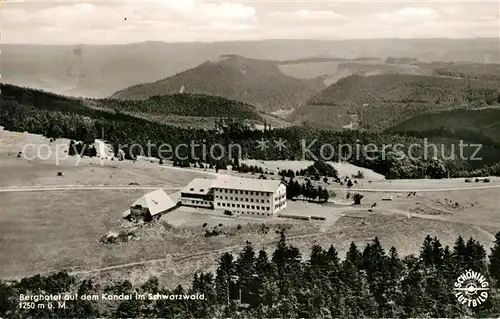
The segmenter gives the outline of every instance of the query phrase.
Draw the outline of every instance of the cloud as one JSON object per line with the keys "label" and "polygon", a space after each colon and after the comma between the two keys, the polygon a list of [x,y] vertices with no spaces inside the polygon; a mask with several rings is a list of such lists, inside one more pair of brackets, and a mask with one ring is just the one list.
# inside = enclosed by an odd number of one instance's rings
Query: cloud
{"label": "cloud", "polygon": [[343,20],[345,19],[342,15],[330,10],[300,10],[292,12],[283,12],[277,11],[269,13],[268,15],[270,18],[287,20],[293,23],[297,23],[297,20],[302,21],[337,21]]}
{"label": "cloud", "polygon": [[[238,3],[205,3],[193,0],[154,0],[149,2],[134,3],[130,2],[120,3],[59,3],[34,10],[35,3],[14,5],[14,3],[5,8],[3,24],[5,42],[16,42],[25,43],[45,41],[56,43],[60,41],[74,41],[79,42],[91,40],[92,43],[125,42],[151,40],[180,41],[189,41],[212,40],[216,29],[219,34],[222,27],[229,29],[248,29],[256,20],[256,11],[253,7]],[[200,29],[205,29],[205,33],[199,33]],[[194,34],[195,30],[199,35]]]}
{"label": "cloud", "polygon": [[384,13],[378,14],[379,19],[385,23],[392,24],[404,24],[423,23],[435,20],[439,18],[439,13],[435,10],[430,8],[424,7],[407,7],[402,9],[388,13]]}
{"label": "cloud", "polygon": [[300,38],[323,39],[413,37],[463,37],[498,36],[498,5],[493,3],[456,3],[422,2],[417,6],[407,2],[386,2],[348,3],[292,2],[286,3],[240,0],[243,2],[205,2],[201,0],[109,0],[98,2],[83,3],[76,0],[72,2],[49,3],[36,0],[26,0],[22,3],[7,3],[3,8],[3,42],[8,43],[48,43],[52,44],[75,43],[91,43],[98,44],[139,42],[151,40],[171,42],[249,40],[276,38]]}

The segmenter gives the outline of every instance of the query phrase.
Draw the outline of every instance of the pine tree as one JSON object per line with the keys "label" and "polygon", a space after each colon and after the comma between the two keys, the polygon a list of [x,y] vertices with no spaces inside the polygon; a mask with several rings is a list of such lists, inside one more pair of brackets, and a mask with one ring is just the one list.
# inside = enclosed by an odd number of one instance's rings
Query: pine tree
{"label": "pine tree", "polygon": [[224,253],[221,257],[219,261],[219,265],[217,269],[216,281],[217,301],[218,303],[224,305],[229,306],[231,298],[232,280],[235,270],[234,268],[233,257],[230,253]]}
{"label": "pine tree", "polygon": [[363,260],[362,255],[358,248],[357,247],[354,242],[351,242],[348,252],[346,254],[345,260],[349,261],[353,265],[358,269],[361,269],[362,267]]}
{"label": "pine tree", "polygon": [[393,318],[398,317],[402,317],[404,313],[402,306],[403,296],[401,284],[401,279],[403,276],[404,267],[403,263],[400,259],[397,251],[395,247],[391,247],[387,261],[386,273],[384,277],[386,281],[386,304],[382,306],[380,316]]}
{"label": "pine tree", "polygon": [[238,278],[239,287],[241,296],[241,301],[245,303],[248,299],[253,280],[256,274],[255,271],[255,253],[251,244],[248,240],[243,250],[240,254],[236,262],[236,275]]}
{"label": "pine tree", "polygon": [[405,313],[404,317],[424,317],[428,313],[425,297],[425,292],[423,280],[423,270],[419,260],[413,256],[409,256],[404,259],[405,266],[408,270],[403,282],[402,280],[403,309]]}
{"label": "pine tree", "polygon": [[495,236],[495,241],[490,253],[489,258],[490,263],[489,266],[489,271],[491,276],[494,280],[497,288],[500,288],[500,230]]}
{"label": "pine tree", "polygon": [[424,241],[420,250],[420,258],[424,263],[426,265],[431,265],[434,263],[433,256],[433,252],[432,239],[430,235],[427,235],[424,240]]}
{"label": "pine tree", "polygon": [[466,267],[465,257],[466,255],[466,247],[464,239],[460,235],[455,242],[452,253],[452,256],[454,264],[455,271],[454,275],[455,277],[463,272],[467,270]]}
{"label": "pine tree", "polygon": [[437,237],[434,237],[432,241],[432,255],[433,263],[438,267],[439,267],[443,264],[444,252],[442,245]]}
{"label": "pine tree", "polygon": [[470,269],[484,273],[487,268],[486,261],[487,254],[486,251],[482,245],[471,237],[467,242],[465,250],[465,265],[467,269]]}

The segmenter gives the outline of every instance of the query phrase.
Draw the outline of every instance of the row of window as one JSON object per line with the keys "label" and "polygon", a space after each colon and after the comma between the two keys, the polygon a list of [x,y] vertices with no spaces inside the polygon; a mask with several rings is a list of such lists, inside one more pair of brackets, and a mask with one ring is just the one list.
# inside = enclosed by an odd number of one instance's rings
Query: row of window
{"label": "row of window", "polygon": [[220,189],[221,193],[239,194],[263,196],[268,196],[269,194],[269,192],[268,192],[248,191],[227,189]]}
{"label": "row of window", "polygon": [[272,215],[269,213],[265,214],[267,213],[252,212],[248,212],[242,211],[241,213],[242,215],[246,214],[251,215],[249,214],[254,215],[270,216]]}
{"label": "row of window", "polygon": [[[226,206],[226,203],[219,203],[218,201],[217,206],[239,208],[245,208],[245,205],[241,204],[229,204],[229,202]],[[248,209],[265,210],[270,210],[270,207],[266,206],[260,206],[250,205],[246,205],[247,210]]]}
{"label": "row of window", "polygon": [[[205,201],[191,200],[190,202],[191,202],[190,204],[207,205],[210,205],[211,203],[212,202]],[[189,204],[189,200],[188,202],[186,199],[186,204]]]}
{"label": "row of window", "polygon": [[[237,201],[254,202],[254,199],[252,198],[248,198],[230,197],[228,199],[228,196],[220,196],[216,195],[215,198],[218,199],[232,200]],[[265,203],[265,202],[269,203],[271,201],[262,199],[261,198],[260,203]],[[259,199],[255,199],[255,202],[258,203],[259,203]]]}

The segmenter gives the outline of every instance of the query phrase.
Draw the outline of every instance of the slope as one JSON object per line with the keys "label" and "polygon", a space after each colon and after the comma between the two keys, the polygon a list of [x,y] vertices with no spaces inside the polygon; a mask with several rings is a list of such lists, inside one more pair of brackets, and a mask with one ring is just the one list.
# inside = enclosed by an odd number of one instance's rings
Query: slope
{"label": "slope", "polygon": [[134,100],[147,98],[154,95],[172,94],[180,92],[205,94],[219,96],[252,104],[262,110],[269,111],[294,108],[302,103],[325,87],[319,79],[307,80],[300,80],[283,74],[274,61],[269,61],[250,59],[232,55],[230,56],[223,56],[217,61],[208,61],[196,67],[159,81],[129,87],[114,94],[112,98],[124,100]]}
{"label": "slope", "polygon": [[5,84],[0,84],[3,99],[8,100],[14,100],[20,103],[48,109],[60,110],[89,113],[94,109],[114,113],[137,115],[142,118],[147,115],[152,116],[173,116],[202,118],[211,117],[223,117],[239,119],[252,120],[263,122],[263,119],[253,106],[240,102],[218,97],[196,94],[177,94],[165,96],[156,96],[140,101],[125,101],[109,99],[86,99],[72,98],[47,92],[36,90]]}
{"label": "slope", "polygon": [[486,108],[475,110],[460,110],[446,111],[418,116],[406,121],[400,123],[386,130],[387,133],[400,133],[423,136],[445,136],[443,135],[453,136],[465,139],[467,138],[471,139],[480,140],[484,143],[497,143],[500,147],[500,108]]}
{"label": "slope", "polygon": [[307,123],[340,129],[344,127],[359,128],[378,131],[391,127],[403,121],[419,115],[442,110],[468,108],[478,108],[490,105],[498,105],[500,101],[500,82],[450,78],[430,76],[391,74],[392,75],[354,76],[349,76],[328,87],[310,100],[308,105],[295,110],[290,116],[291,120],[300,123]]}

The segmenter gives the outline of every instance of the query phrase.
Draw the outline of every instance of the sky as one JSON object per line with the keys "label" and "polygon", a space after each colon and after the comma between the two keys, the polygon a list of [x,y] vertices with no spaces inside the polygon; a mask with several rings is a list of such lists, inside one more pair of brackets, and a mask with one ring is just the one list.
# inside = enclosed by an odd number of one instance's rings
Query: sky
{"label": "sky", "polygon": [[498,38],[500,30],[500,5],[496,0],[484,1],[381,1],[377,0],[357,1],[287,1],[277,0],[273,1],[251,0],[244,1],[158,0],[89,0],[49,1],[31,0],[0,0],[1,35],[3,43],[68,44],[119,44],[148,41],[183,42],[201,41],[206,42],[243,40],[282,39],[323,39],[327,40],[350,39],[407,38],[470,38],[483,37]]}

